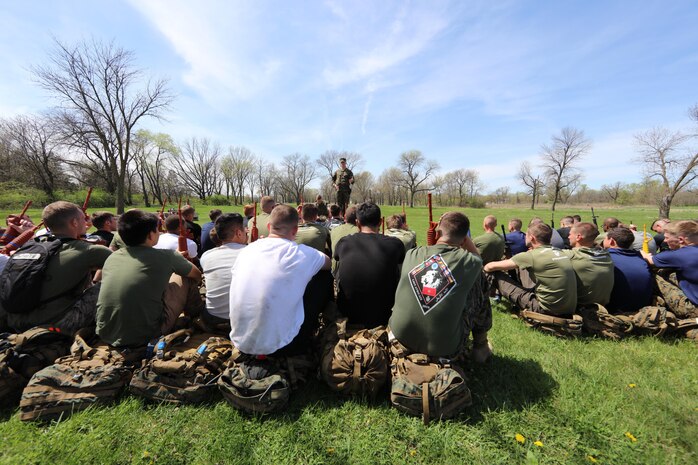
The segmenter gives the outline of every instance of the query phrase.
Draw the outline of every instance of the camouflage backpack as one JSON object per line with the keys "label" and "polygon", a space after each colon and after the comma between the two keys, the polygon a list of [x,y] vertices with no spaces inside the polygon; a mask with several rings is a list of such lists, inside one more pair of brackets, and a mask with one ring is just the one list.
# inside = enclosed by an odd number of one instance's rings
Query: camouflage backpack
{"label": "camouflage backpack", "polygon": [[630,317],[623,315],[613,315],[609,313],[605,307],[599,304],[593,304],[580,307],[576,312],[583,317],[583,329],[586,334],[619,340],[631,333],[634,328]]}
{"label": "camouflage backpack", "polygon": [[0,334],[0,406],[7,406],[14,405],[19,399],[22,391],[34,374],[41,369],[55,362],[55,360],[67,354],[73,339],[71,335],[67,335],[53,328],[38,326],[19,334]]}
{"label": "camouflage backpack", "polygon": [[676,324],[676,329],[677,333],[685,337],[693,340],[698,342],[698,318],[680,319]]}
{"label": "camouflage backpack", "polygon": [[218,380],[218,386],[226,400],[236,408],[248,413],[266,413],[277,412],[285,409],[289,400],[291,390],[297,387],[300,383],[304,382],[314,366],[309,357],[300,356],[292,357],[277,357],[253,356],[244,354],[233,348],[233,354],[226,369]]}
{"label": "camouflage backpack", "polygon": [[583,324],[583,318],[579,315],[572,315],[572,319],[524,310],[519,314],[527,326],[528,326],[559,337],[575,337],[581,335]]}
{"label": "camouflage backpack", "polygon": [[160,401],[178,404],[185,403],[199,403],[210,399],[219,393],[215,382],[221,374],[226,363],[232,352],[232,346],[230,340],[207,333],[195,333],[190,329],[183,329],[161,338],[157,343],[155,356],[151,359],[143,362],[142,366],[131,379],[130,390],[133,394],[153,401]]}
{"label": "camouflage backpack", "polygon": [[320,364],[320,372],[322,377],[332,390],[346,394],[375,396],[387,380],[389,367],[387,349],[387,333],[384,327],[380,327],[369,330],[365,329],[352,330],[347,328],[347,318],[340,318],[334,326],[328,326],[324,333],[324,347]]}
{"label": "camouflage backpack", "polygon": [[19,418],[24,421],[40,420],[45,421],[64,417],[93,405],[110,403],[116,399],[132,375],[131,369],[125,364],[126,360],[119,351],[100,341],[89,330],[79,330],[70,349],[71,354],[59,359],[53,364],[35,373],[22,393]]}
{"label": "camouflage backpack", "polygon": [[423,354],[409,354],[406,348],[394,338],[391,343],[391,371],[392,379],[390,397],[391,403],[400,411],[415,416],[421,416],[424,424],[428,424],[431,419],[444,419],[454,417],[472,404],[471,393],[467,386],[464,373],[461,368],[453,364],[451,360],[431,357]]}
{"label": "camouflage backpack", "polygon": [[636,334],[648,334],[660,336],[672,329],[676,326],[676,319],[675,315],[664,307],[656,306],[647,306],[642,308],[634,314],[627,315],[630,317]]}

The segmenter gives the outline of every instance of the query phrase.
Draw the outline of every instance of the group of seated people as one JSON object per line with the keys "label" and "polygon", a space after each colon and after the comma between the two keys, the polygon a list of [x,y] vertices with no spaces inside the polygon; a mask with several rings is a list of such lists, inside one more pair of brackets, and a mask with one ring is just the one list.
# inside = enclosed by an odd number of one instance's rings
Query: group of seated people
{"label": "group of seated people", "polygon": [[[237,350],[255,356],[292,355],[309,352],[320,315],[332,300],[349,324],[369,328],[387,325],[391,336],[411,351],[435,357],[454,358],[463,353],[471,333],[473,344],[471,358],[483,362],[493,353],[487,335],[491,327],[491,308],[475,308],[473,293],[489,293],[481,278],[520,309],[563,316],[572,314],[580,305],[601,304],[613,312],[631,312],[652,303],[654,287],[658,289],[669,308],[681,318],[698,318],[698,223],[692,220],[663,222],[660,227],[666,249],[656,254],[634,250],[635,232],[617,223],[605,230],[599,247],[599,231],[593,223],[572,222],[567,233],[568,249],[551,245],[555,230],[536,218],[523,234],[520,220],[512,219],[505,238],[496,232],[497,219],[490,214],[483,222],[484,233],[471,239],[471,223],[465,214],[453,210],[442,215],[438,223],[436,244],[416,246],[416,234],[407,229],[403,215],[389,216],[383,235],[380,206],[367,202],[349,207],[342,218],[331,205],[327,217],[319,221],[317,204],[307,204],[298,209],[264,196],[258,216],[211,211],[211,222],[198,229],[198,240],[187,240],[187,250],[178,251],[180,224],[179,215],[169,215],[164,221],[165,233],[161,233],[158,215],[138,209],[125,212],[115,222],[113,214],[92,222],[99,230],[114,234],[108,247],[82,240],[88,228],[83,211],[75,204],[58,200],[43,209],[42,220],[52,234],[35,240],[61,240],[61,250],[48,264],[38,308],[22,314],[0,310],[0,327],[17,333],[47,323],[68,333],[91,325],[103,341],[117,348],[140,348],[173,330],[181,314],[199,318],[210,327],[224,328]],[[259,239],[251,242],[250,228],[258,229]],[[653,273],[650,267],[665,268],[672,273]],[[205,300],[200,294],[202,276],[205,280]],[[183,219],[191,222],[193,208]],[[110,236],[99,234],[106,243]]]}

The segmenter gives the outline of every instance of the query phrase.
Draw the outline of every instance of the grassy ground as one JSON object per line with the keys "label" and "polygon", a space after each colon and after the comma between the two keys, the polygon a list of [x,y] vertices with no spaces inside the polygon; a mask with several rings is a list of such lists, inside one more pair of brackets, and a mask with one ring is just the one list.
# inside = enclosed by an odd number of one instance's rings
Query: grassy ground
{"label": "grassy ground", "polygon": [[[491,336],[497,356],[484,366],[469,367],[467,375],[475,404],[457,419],[423,426],[418,418],[406,417],[390,407],[386,395],[373,402],[341,399],[315,380],[294,395],[288,413],[265,417],[243,416],[221,400],[197,407],[151,406],[127,395],[114,406],[85,411],[66,420],[48,425],[22,424],[13,411],[0,412],[0,463],[134,463],[138,464],[239,463],[483,463],[611,463],[688,464],[698,462],[698,348],[688,340],[660,340],[652,338],[632,338],[619,342],[593,339],[561,340],[529,329],[497,307]],[[425,243],[426,209],[408,209],[408,224],[418,232],[420,243]],[[657,211],[631,209],[616,213],[622,220],[649,221]],[[528,222],[529,210],[495,210],[501,220],[515,215]],[[467,210],[477,235],[485,211]],[[676,211],[675,217],[695,217],[695,210]],[[587,212],[570,210],[562,213],[579,213],[588,220]],[[613,213],[603,210],[596,213],[602,217]],[[518,433],[525,438],[521,444],[515,437]],[[386,215],[401,209],[386,208]]]}

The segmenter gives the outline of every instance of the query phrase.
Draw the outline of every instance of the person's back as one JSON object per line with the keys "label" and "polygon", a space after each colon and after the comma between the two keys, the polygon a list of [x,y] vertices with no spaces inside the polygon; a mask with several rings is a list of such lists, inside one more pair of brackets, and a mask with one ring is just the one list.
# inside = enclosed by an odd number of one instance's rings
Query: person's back
{"label": "person's back", "polygon": [[[177,215],[169,215],[165,221],[165,225],[167,232],[160,235],[157,242],[154,246],[155,249],[169,250],[174,251],[178,251],[180,222]],[[196,243],[191,239],[186,238],[187,246],[187,251],[191,259],[195,258],[198,254],[198,248]]]}
{"label": "person's back", "polygon": [[570,244],[573,249],[564,251],[570,258],[576,276],[577,286],[577,299],[578,305],[585,305],[597,303],[603,305],[607,305],[610,299],[614,278],[614,266],[611,258],[606,250],[594,248],[594,243],[598,235],[598,230],[594,224],[581,222],[574,224],[569,234]]}
{"label": "person's back", "polygon": [[[346,223],[343,223],[335,227],[330,229],[330,236],[331,248],[333,255],[339,241],[339,240],[346,236],[353,234],[358,233],[359,229],[356,225],[356,206],[351,206],[346,209],[345,215]],[[333,257],[332,266],[334,272],[336,269],[336,262]]]}
{"label": "person's back", "polygon": [[212,209],[209,213],[209,217],[211,221],[204,224],[201,228],[201,255],[207,251],[213,249],[216,245],[211,237],[211,232],[214,228],[215,220],[222,215],[222,211],[219,209]]}
{"label": "person's back", "polygon": [[[688,300],[683,307],[687,308],[687,314],[691,317],[698,314],[698,222],[690,220],[669,222],[664,228],[665,240],[670,249],[651,257],[653,264],[659,268],[665,268],[675,271],[677,283],[680,290]],[[648,257],[643,254],[647,260]]]}
{"label": "person's back", "polygon": [[395,238],[377,234],[380,223],[380,210],[376,204],[364,203],[357,208],[357,224],[361,232],[341,238],[333,254],[337,264],[335,275],[338,285],[337,304],[340,312],[346,316],[351,324],[359,324],[369,328],[387,324],[394,301],[395,291],[399,278],[399,268],[405,256],[405,250],[402,242]]}
{"label": "person's back", "polygon": [[399,239],[403,244],[406,251],[415,247],[416,245],[416,232],[407,229],[401,216],[399,215],[392,215],[386,219],[386,226],[385,235]]}
{"label": "person's back", "polygon": [[316,222],[318,215],[317,207],[313,204],[305,204],[302,209],[303,223],[299,225],[295,240],[299,244],[304,244],[326,254],[331,255],[331,243],[329,235],[329,230],[322,225]]}
{"label": "person's back", "polygon": [[473,241],[482,259],[484,264],[495,261],[501,260],[504,255],[505,249],[505,243],[503,238],[498,233],[494,232],[497,225],[497,219],[491,215],[484,217],[483,226],[485,233],[474,238]]}
{"label": "person's back", "polygon": [[619,227],[608,230],[604,244],[613,262],[614,268],[614,274],[613,287],[607,309],[612,312],[635,312],[641,308],[651,304],[653,288],[653,278],[648,265],[637,250],[630,249],[634,238],[632,231],[626,228]]}
{"label": "person's back", "polygon": [[631,250],[639,251],[643,249],[643,244],[646,237],[647,241],[647,246],[651,254],[657,254],[657,245],[652,235],[648,233],[644,233],[641,231],[633,231],[634,240],[630,247]]}
{"label": "person's back", "polygon": [[509,222],[509,233],[505,235],[505,240],[509,243],[512,256],[526,251],[529,249],[526,245],[526,234],[521,231],[522,223],[520,219],[516,218],[512,218]]}

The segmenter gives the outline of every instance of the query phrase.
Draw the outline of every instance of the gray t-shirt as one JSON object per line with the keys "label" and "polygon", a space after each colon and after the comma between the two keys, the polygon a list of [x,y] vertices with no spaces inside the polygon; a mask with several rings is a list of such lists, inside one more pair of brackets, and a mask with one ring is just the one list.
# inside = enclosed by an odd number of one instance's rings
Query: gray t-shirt
{"label": "gray t-shirt", "polygon": [[209,314],[224,319],[229,319],[230,312],[229,307],[229,296],[231,281],[231,270],[237,259],[238,254],[246,245],[235,243],[227,243],[212,249],[204,253],[200,259],[201,266],[202,266],[206,284],[206,308]]}

